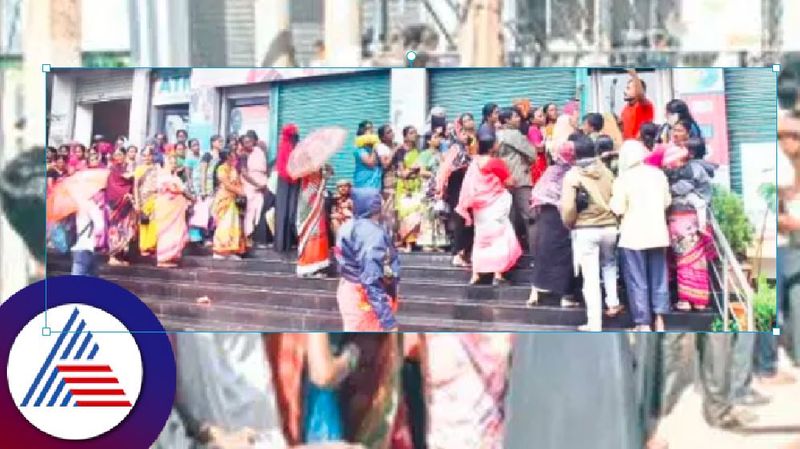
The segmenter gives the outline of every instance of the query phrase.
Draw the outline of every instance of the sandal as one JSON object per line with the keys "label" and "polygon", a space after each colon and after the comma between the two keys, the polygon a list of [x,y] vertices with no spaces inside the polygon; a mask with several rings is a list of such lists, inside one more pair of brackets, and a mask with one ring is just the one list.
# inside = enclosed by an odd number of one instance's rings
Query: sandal
{"label": "sandal", "polygon": [[614,318],[621,314],[625,309],[626,308],[622,305],[618,305],[618,306],[607,309],[604,313],[605,316],[610,318]]}
{"label": "sandal", "polygon": [[684,312],[688,312],[692,310],[692,307],[688,302],[684,301],[678,301],[680,302],[676,303],[675,308],[676,310]]}
{"label": "sandal", "polygon": [[463,259],[463,257],[457,255],[453,257],[452,264],[454,267],[467,268],[471,266],[468,262]]}
{"label": "sandal", "polygon": [[469,285],[477,285],[480,281],[480,275],[473,275],[469,282]]}

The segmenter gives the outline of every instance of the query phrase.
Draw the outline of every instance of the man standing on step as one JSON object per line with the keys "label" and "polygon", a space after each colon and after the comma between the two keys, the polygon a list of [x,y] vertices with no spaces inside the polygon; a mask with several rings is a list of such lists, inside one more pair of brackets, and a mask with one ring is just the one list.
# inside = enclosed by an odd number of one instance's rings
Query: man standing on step
{"label": "man standing on step", "polygon": [[520,132],[521,114],[516,108],[508,108],[501,111],[500,120],[502,128],[497,133],[497,138],[499,145],[499,156],[506,164],[511,173],[514,183],[512,194],[511,220],[518,238],[524,250],[532,253],[534,238],[533,216],[530,204],[532,186],[531,181],[531,167],[536,158],[536,151],[524,135]]}

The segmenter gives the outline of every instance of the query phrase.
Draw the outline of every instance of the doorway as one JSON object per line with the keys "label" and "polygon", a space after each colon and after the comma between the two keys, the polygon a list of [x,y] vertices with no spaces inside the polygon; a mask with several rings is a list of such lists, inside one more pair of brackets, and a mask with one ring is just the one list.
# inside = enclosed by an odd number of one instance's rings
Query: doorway
{"label": "doorway", "polygon": [[123,135],[128,136],[129,128],[131,99],[123,99],[96,103],[93,105],[92,122],[92,130],[91,134],[92,138],[98,134],[102,135],[109,141],[114,141],[118,136]]}

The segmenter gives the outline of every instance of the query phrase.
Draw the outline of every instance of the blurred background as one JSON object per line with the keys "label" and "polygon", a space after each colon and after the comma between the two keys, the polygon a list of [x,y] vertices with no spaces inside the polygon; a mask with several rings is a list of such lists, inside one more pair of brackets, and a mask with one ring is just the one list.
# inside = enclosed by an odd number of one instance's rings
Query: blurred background
{"label": "blurred background", "polygon": [[[760,66],[782,63],[779,91],[784,108],[796,104],[800,61],[800,0],[281,0],[0,0],[0,168],[24,149],[46,142],[47,87],[41,64],[60,66],[116,67],[133,66],[242,66],[404,66],[406,50],[417,50],[416,66],[727,66]],[[29,261],[25,245],[3,220],[0,225],[0,300],[18,290],[36,275],[36,264]]]}

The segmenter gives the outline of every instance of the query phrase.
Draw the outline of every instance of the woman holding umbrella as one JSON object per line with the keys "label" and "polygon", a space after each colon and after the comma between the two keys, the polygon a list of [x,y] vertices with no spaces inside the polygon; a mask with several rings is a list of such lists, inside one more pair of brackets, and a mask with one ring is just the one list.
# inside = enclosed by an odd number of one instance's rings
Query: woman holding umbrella
{"label": "woman holding umbrella", "polygon": [[296,270],[299,277],[327,277],[324,271],[330,264],[329,254],[328,225],[325,212],[325,182],[328,177],[332,176],[333,172],[332,168],[327,164],[322,168],[302,178],[297,213],[298,257]]}

